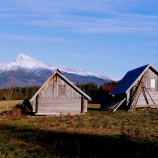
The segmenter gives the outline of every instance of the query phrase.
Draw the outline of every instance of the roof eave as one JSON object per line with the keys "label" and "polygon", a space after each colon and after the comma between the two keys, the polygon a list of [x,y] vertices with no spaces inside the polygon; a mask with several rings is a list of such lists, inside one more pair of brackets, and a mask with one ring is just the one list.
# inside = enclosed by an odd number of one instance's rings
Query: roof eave
{"label": "roof eave", "polygon": [[55,77],[55,73],[56,74],[58,70],[55,71],[55,72],[51,74],[51,75],[47,80],[41,87],[34,95],[30,100],[30,102],[32,102],[42,90],[47,84],[54,75]]}
{"label": "roof eave", "polygon": [[134,82],[125,92],[127,94],[136,83],[136,82],[140,81],[140,80],[145,72],[147,71],[148,68],[149,70],[149,67],[153,67],[152,68],[156,70],[154,71],[157,71],[150,63],[139,76]]}
{"label": "roof eave", "polygon": [[78,92],[79,93],[85,97],[86,99],[91,100],[91,98],[81,90],[75,85],[70,81],[63,75],[59,73],[58,74],[58,75],[71,85],[71,86],[77,90]]}
{"label": "roof eave", "polygon": [[57,74],[62,78],[75,89],[76,89],[77,92],[84,96],[87,100],[91,100],[91,98],[76,86],[70,81],[57,69],[48,79],[42,86],[35,94],[30,100],[30,102],[34,102],[33,101],[42,90],[47,84],[51,79],[51,78]]}

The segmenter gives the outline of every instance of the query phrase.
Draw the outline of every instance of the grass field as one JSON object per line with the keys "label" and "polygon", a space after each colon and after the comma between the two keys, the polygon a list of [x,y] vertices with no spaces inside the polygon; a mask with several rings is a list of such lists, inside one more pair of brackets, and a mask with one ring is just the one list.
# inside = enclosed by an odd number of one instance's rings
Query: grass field
{"label": "grass field", "polygon": [[[42,117],[34,116],[26,116],[19,120],[6,116],[0,116],[0,157],[5,158],[5,157],[12,158],[16,157],[23,158],[35,158],[44,157],[48,158],[57,157],[84,157],[121,157],[130,157],[134,158],[139,157],[157,157],[158,153],[158,111],[154,109],[140,110],[133,113],[129,113],[125,111],[118,110],[114,113],[98,110],[99,105],[90,104],[88,112],[86,115],[66,116],[52,116],[48,117],[40,116]],[[2,106],[1,107],[2,102],[0,102],[0,111]]]}
{"label": "grass field", "polygon": [[[17,105],[18,104],[24,102],[21,100],[12,100],[10,101],[9,102],[9,110],[11,110],[13,106]],[[7,110],[8,101],[0,101],[0,112],[6,110]]]}

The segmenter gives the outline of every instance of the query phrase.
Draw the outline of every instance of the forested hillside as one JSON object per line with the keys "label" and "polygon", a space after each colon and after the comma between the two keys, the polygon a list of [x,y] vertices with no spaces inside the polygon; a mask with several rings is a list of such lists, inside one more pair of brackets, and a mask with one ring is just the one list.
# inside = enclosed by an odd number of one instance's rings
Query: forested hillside
{"label": "forested hillside", "polygon": [[92,100],[98,102],[99,98],[99,96],[98,89],[99,89],[98,85],[92,82],[91,83],[85,84],[81,84],[77,83],[76,86],[78,87],[88,95],[90,96]]}
{"label": "forested hillside", "polygon": [[22,87],[10,88],[6,88],[0,89],[0,100],[8,100],[8,96],[9,98],[9,100],[19,100],[30,99],[37,91],[40,87],[36,86],[32,86],[34,87]]}

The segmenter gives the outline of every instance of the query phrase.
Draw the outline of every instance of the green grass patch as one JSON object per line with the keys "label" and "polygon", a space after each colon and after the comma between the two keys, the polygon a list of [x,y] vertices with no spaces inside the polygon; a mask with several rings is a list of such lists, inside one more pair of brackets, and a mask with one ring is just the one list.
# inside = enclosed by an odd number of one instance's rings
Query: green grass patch
{"label": "green grass patch", "polygon": [[0,116],[0,157],[5,158],[5,157],[28,158],[32,157],[36,158],[43,157],[47,158],[58,157],[104,157],[127,157],[131,158],[140,157],[156,157],[158,153],[158,110],[153,109],[139,110],[133,113],[129,113],[126,111],[118,110],[114,113],[106,111],[102,111],[97,108],[93,107],[88,110],[87,114],[83,115],[65,116],[51,116],[47,117],[43,116],[40,117],[36,116],[26,116],[21,119],[17,120],[11,118],[6,116]]}

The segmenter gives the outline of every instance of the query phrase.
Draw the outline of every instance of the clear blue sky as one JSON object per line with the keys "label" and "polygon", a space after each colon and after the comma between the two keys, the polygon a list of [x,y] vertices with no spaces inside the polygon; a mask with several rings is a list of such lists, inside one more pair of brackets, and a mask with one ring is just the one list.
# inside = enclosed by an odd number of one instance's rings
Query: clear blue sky
{"label": "clear blue sky", "polygon": [[91,72],[110,76],[114,78],[121,78],[129,70],[149,63],[158,68],[158,0],[0,0],[0,63],[7,63],[15,59],[20,52],[37,59],[49,65],[60,65],[77,68],[84,68]]}

